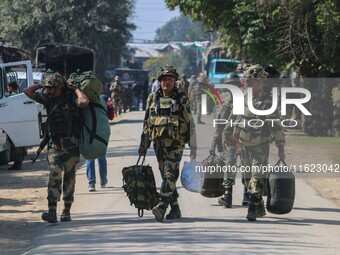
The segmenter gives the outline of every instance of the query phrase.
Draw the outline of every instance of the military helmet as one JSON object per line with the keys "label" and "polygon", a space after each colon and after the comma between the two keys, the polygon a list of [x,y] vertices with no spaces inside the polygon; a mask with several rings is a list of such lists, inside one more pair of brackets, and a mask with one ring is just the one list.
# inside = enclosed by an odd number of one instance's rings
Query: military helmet
{"label": "military helmet", "polygon": [[115,76],[115,81],[119,81],[119,76]]}
{"label": "military helmet", "polygon": [[176,80],[177,80],[179,76],[175,68],[171,65],[164,65],[166,66],[161,67],[159,72],[157,74],[157,80],[160,81],[161,81],[162,77],[165,76],[170,76],[174,78],[176,82]]}
{"label": "military helmet", "polygon": [[268,77],[268,73],[266,72],[265,71],[263,67],[259,65],[253,65],[244,71],[244,78],[256,78],[254,79],[266,78]]}
{"label": "military helmet", "polygon": [[55,72],[57,73],[47,74],[44,78],[43,83],[43,87],[64,87],[64,79],[60,73],[59,72]]}
{"label": "military helmet", "polygon": [[230,84],[235,85],[241,87],[242,85],[241,80],[238,74],[236,73],[228,73],[224,81],[225,84]]}
{"label": "military helmet", "polygon": [[196,79],[196,75],[191,75],[191,79]]}
{"label": "military helmet", "polygon": [[181,78],[185,79],[183,78],[186,78],[186,74],[182,74],[181,77]]}

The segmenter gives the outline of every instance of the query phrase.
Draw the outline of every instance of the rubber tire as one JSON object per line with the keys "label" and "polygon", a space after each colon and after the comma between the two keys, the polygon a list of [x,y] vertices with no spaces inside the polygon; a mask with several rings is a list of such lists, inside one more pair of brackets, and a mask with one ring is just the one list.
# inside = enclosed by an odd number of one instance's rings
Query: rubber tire
{"label": "rubber tire", "polygon": [[6,145],[7,143],[8,150],[7,150],[0,152],[0,165],[7,165],[10,161],[10,154],[11,154],[10,152],[11,146],[8,136],[6,136]]}

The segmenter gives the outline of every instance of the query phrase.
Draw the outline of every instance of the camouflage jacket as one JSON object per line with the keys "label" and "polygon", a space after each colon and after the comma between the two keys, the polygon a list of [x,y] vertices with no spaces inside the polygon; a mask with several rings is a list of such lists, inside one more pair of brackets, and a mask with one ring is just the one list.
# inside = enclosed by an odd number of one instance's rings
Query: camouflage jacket
{"label": "camouflage jacket", "polygon": [[[263,116],[259,116],[252,113],[249,108],[247,101],[247,97],[245,97],[245,114],[237,116],[238,117],[233,120],[238,123],[245,121],[246,125],[240,124],[236,124],[234,130],[234,136],[239,138],[241,144],[248,146],[256,146],[263,143],[275,141],[277,147],[283,147],[285,144],[285,136],[280,121],[279,122],[280,117],[277,111],[269,115]],[[253,98],[253,105],[255,109],[261,110],[265,110],[270,108],[272,104],[272,99],[271,95],[265,94],[262,90],[257,96]],[[276,119],[277,121],[267,121],[271,119]],[[249,120],[252,120],[250,126],[248,123]]]}
{"label": "camouflage jacket", "polygon": [[190,101],[184,93],[178,93],[176,89],[172,97],[163,97],[161,90],[157,92],[150,94],[147,100],[147,104],[144,121],[143,130],[141,137],[141,146],[148,149],[152,140],[162,139],[166,147],[175,145],[182,146],[188,143],[191,148],[196,148],[196,136],[194,123],[190,111]]}

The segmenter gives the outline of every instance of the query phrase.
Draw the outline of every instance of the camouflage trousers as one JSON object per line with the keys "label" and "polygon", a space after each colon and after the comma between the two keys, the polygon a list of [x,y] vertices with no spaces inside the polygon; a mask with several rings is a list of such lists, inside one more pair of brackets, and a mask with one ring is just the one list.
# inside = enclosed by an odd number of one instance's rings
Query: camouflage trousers
{"label": "camouflage trousers", "polygon": [[60,201],[61,193],[61,189],[62,187],[63,197],[64,203],[72,204],[74,200],[75,183],[76,177],[76,172],[78,168],[79,161],[80,155],[78,146],[70,149],[57,149],[52,146],[49,149],[48,154],[49,172],[48,193],[47,200],[50,202],[55,202]]}
{"label": "camouflage trousers", "polygon": [[182,158],[184,147],[184,145],[178,145],[174,146],[166,147],[162,140],[155,140],[153,144],[158,163],[160,172],[161,173],[162,181],[160,192],[162,198],[168,198],[167,201],[172,205],[178,204],[177,200],[178,194],[176,187],[176,183],[179,176],[179,168],[180,162]]}
{"label": "camouflage trousers", "polygon": [[[237,167],[237,158],[238,156],[236,147],[229,147],[228,145],[228,150],[223,152],[223,158],[227,166],[233,166]],[[235,181],[237,173],[237,171],[226,171],[224,174],[224,180],[222,184],[225,188],[226,190],[226,194],[229,193],[228,189],[231,189],[234,184],[235,186]],[[247,175],[244,173],[242,173],[242,184],[246,186],[246,188],[248,184],[251,177],[251,175]],[[235,170],[237,169],[232,169]]]}
{"label": "camouflage trousers", "polygon": [[[268,166],[269,148],[269,143],[264,143],[257,146],[247,146],[241,145],[241,161],[242,167],[246,167],[247,175],[251,174],[251,178],[248,185],[246,182],[248,189],[248,193],[253,196],[261,199],[263,191],[265,187],[266,174],[261,172],[261,166]],[[250,180],[247,177],[246,180]]]}

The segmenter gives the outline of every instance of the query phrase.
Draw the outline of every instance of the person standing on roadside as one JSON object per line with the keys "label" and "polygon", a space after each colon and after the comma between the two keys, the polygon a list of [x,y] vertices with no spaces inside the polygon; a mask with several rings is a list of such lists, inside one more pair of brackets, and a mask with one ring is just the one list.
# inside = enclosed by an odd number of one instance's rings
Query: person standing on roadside
{"label": "person standing on roadside", "polygon": [[179,93],[175,83],[178,78],[178,74],[175,68],[170,65],[164,65],[157,74],[157,78],[161,85],[157,92],[149,95],[145,114],[144,123],[139,150],[139,156],[145,156],[148,149],[152,141],[162,179],[160,192],[161,198],[160,203],[151,210],[157,221],[162,222],[169,204],[171,207],[170,213],[166,215],[166,219],[174,219],[181,218],[181,213],[177,199],[179,195],[176,188],[176,183],[179,176],[179,166],[183,153],[184,148],[187,143],[190,145],[190,158],[196,158],[196,135],[194,125],[190,111],[190,102],[187,96],[183,93]]}
{"label": "person standing on roadside", "polygon": [[[80,155],[78,142],[80,130],[79,108],[87,106],[89,102],[88,97],[78,88],[79,84],[72,83],[67,84],[62,76],[58,73],[53,73],[46,76],[42,85],[35,85],[25,88],[24,92],[28,97],[45,106],[47,111],[48,117],[46,123],[47,130],[46,132],[47,136],[48,154],[49,174],[48,189],[48,212],[42,213],[42,219],[50,223],[57,223],[57,202],[60,201],[61,194],[63,192],[64,208],[59,221],[66,222],[71,221],[70,209],[74,200],[75,184]],[[38,90],[44,88],[44,92],[38,92]]]}

